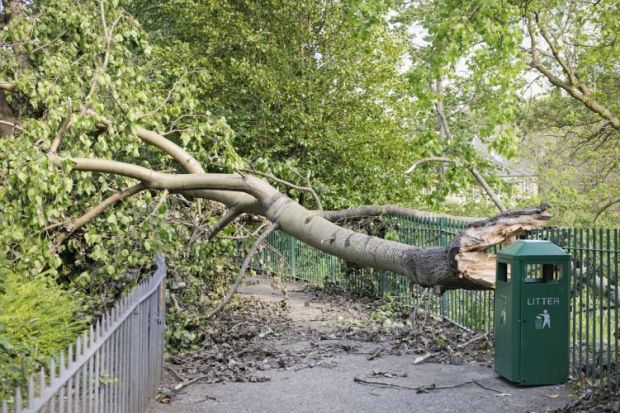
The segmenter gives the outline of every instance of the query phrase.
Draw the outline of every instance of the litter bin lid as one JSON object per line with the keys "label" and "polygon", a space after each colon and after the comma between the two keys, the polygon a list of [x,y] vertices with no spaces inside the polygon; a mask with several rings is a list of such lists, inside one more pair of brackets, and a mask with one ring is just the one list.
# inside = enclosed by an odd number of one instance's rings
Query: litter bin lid
{"label": "litter bin lid", "polygon": [[506,258],[521,257],[534,257],[541,258],[546,256],[553,257],[567,257],[570,255],[561,248],[548,240],[517,240],[517,241],[497,252],[498,257]]}

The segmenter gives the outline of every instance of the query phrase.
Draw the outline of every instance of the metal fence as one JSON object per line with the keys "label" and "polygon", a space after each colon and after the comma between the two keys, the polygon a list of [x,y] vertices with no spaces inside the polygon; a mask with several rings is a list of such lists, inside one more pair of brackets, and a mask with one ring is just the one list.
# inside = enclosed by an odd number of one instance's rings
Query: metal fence
{"label": "metal fence", "polygon": [[[619,331],[618,305],[620,301],[620,291],[618,284],[620,249],[619,229],[599,229],[548,228],[530,232],[526,237],[534,239],[548,239],[565,249],[572,257],[571,284],[571,363],[574,376],[606,376],[613,383],[620,384],[618,372],[620,329]],[[493,325],[493,291],[468,291],[460,290],[448,291],[439,298],[426,289],[412,285],[406,277],[388,272],[352,266],[337,258],[324,253],[298,241],[282,232],[275,232],[268,239],[269,248],[263,250],[254,265],[259,268],[286,274],[319,286],[334,285],[347,292],[384,298],[412,306],[420,306],[468,330],[491,333]],[[397,240],[414,246],[444,246],[468,225],[467,221],[436,217],[414,218],[389,216],[383,218],[383,223]]]}
{"label": "metal fence", "polygon": [[51,412],[82,412],[139,413],[145,411],[151,398],[156,392],[162,370],[164,343],[165,313],[165,279],[167,271],[162,257],[157,257],[157,269],[154,275],[134,288],[127,297],[122,299],[64,352],[59,355],[37,374],[29,379],[24,394],[21,388],[16,389],[13,403],[2,402],[2,413]]}

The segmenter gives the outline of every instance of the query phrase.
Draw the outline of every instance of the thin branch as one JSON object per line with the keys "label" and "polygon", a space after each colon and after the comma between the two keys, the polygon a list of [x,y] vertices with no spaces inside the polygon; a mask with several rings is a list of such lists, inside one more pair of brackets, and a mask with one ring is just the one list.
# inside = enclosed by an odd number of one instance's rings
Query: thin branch
{"label": "thin branch", "polygon": [[2,120],[0,120],[0,124],[8,126],[20,131],[21,132],[23,132],[24,129],[18,124]]}
{"label": "thin branch", "polygon": [[65,241],[78,229],[94,219],[109,207],[118,202],[134,195],[147,188],[146,183],[139,183],[128,188],[121,192],[116,193],[109,197],[92,208],[84,214],[67,225],[67,232],[63,233],[55,242],[56,246],[60,245]]}
{"label": "thin branch", "polygon": [[100,77],[107,69],[112,50],[112,42],[115,29],[122,16],[120,15],[116,18],[109,29],[107,25],[104,7],[104,0],[99,0],[100,8],[100,12],[102,25],[104,33],[104,57],[101,65],[97,70],[91,81],[89,91],[87,95],[84,99],[85,105],[88,105],[88,102],[94,93],[100,81]]}
{"label": "thin branch", "polygon": [[148,221],[151,217],[155,215],[162,206],[166,200],[169,194],[169,190],[164,190],[160,196],[155,206],[151,212],[148,215],[143,222],[144,222]]}
{"label": "thin branch", "polygon": [[541,73],[555,86],[563,90],[593,112],[610,122],[611,126],[616,130],[620,130],[620,119],[613,114],[610,110],[595,100],[579,88],[563,80],[550,71],[551,70],[542,64],[539,57],[539,50],[537,49],[534,30],[531,21],[527,17],[527,26],[531,44],[530,48],[531,60],[528,65]]}
{"label": "thin branch", "polygon": [[51,145],[49,152],[53,154],[57,152],[59,146],[62,138],[66,132],[71,126],[72,122],[72,101],[69,97],[67,104],[67,114],[55,136]]}
{"label": "thin branch", "polygon": [[620,203],[620,199],[616,199],[616,200],[611,201],[606,204],[598,210],[592,222],[594,224],[603,213],[608,209],[614,205]]}
{"label": "thin branch", "polygon": [[8,82],[0,81],[0,90],[8,91],[12,91],[14,89],[14,85],[12,83]]}
{"label": "thin branch", "polygon": [[207,379],[212,376],[208,375],[201,375],[194,377],[185,381],[178,383],[174,386],[174,389],[175,393],[190,385],[202,380]]}
{"label": "thin branch", "polygon": [[320,211],[323,211],[323,206],[320,198],[313,188],[310,179],[310,173],[306,176],[305,177],[300,174],[294,169],[289,167],[289,170],[299,177],[300,179],[304,179],[305,180],[310,191],[314,198],[317,205],[317,209]]}
{"label": "thin branch", "polygon": [[232,236],[220,236],[221,240],[222,239],[241,240],[251,238],[256,236],[265,226],[269,225],[269,221],[262,224],[252,233],[246,235]]}
{"label": "thin branch", "polygon": [[506,212],[507,210],[502,202],[498,196],[494,192],[490,187],[482,175],[481,175],[474,167],[467,168],[470,172],[476,179],[483,188],[488,197],[492,200],[495,205],[496,205],[500,212]]}
{"label": "thin branch", "polygon": [[452,159],[445,157],[429,157],[427,158],[423,158],[418,160],[414,162],[410,168],[405,171],[405,174],[409,174],[411,173],[419,166],[426,163],[438,162],[445,163],[454,163],[456,162]]}
{"label": "thin branch", "polygon": [[579,87],[580,82],[578,80],[574,72],[568,63],[562,57],[559,52],[555,43],[550,37],[544,25],[540,19],[539,13],[534,13],[535,20],[540,33],[549,47],[551,51],[554,58],[562,68],[564,72],[567,76],[569,78],[570,84]]}
{"label": "thin branch", "polygon": [[289,187],[294,189],[311,193],[317,205],[318,210],[322,211],[323,209],[322,203],[318,195],[310,185],[306,187],[294,184],[288,181],[276,177],[271,174],[265,173],[259,171],[248,169],[241,169],[240,172],[246,172],[251,173],[255,175],[262,176]]}
{"label": "thin branch", "polygon": [[221,311],[232,298],[236,292],[241,282],[245,277],[248,268],[252,259],[257,252],[260,245],[272,232],[278,228],[278,223],[273,223],[266,230],[256,241],[252,246],[249,253],[245,258],[235,281],[219,304],[210,312],[205,317],[206,319],[210,319]]}
{"label": "thin branch", "polygon": [[106,20],[104,4],[105,6],[105,0],[99,0],[100,12],[100,16],[105,39],[109,39],[109,35]]}
{"label": "thin branch", "polygon": [[242,211],[240,211],[236,208],[233,207],[228,210],[220,219],[218,222],[208,228],[204,231],[198,231],[194,234],[193,234],[188,243],[190,244],[193,243],[196,238],[198,238],[201,232],[205,234],[208,239],[212,239],[216,235],[229,224],[235,220],[238,216],[242,214]]}
{"label": "thin branch", "polygon": [[[505,212],[507,211],[503,203],[490,187],[484,178],[475,168],[471,167],[467,167],[467,170],[472,174],[482,187],[487,195],[501,212]],[[443,157],[430,157],[421,159],[413,163],[413,165],[404,173],[408,174],[415,170],[419,165],[426,163],[434,162],[449,163],[455,163],[457,162],[449,158]]]}

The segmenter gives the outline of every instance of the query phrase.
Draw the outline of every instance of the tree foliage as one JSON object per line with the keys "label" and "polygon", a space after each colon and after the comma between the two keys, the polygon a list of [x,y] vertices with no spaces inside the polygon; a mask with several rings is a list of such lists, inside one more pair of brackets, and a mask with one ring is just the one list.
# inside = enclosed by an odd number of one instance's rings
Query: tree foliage
{"label": "tree foliage", "polygon": [[[330,209],[371,202],[411,202],[416,199],[415,187],[405,187],[403,173],[413,148],[412,142],[406,139],[407,83],[399,71],[406,44],[402,37],[391,31],[385,15],[387,7],[372,7],[354,2],[272,0],[259,3],[251,1],[220,1],[198,2],[179,0],[171,2],[138,2],[134,7],[161,59],[180,76],[184,73],[191,79],[200,105],[225,118],[235,132],[235,148],[251,167],[303,185],[307,176]],[[312,206],[308,196],[288,190],[289,194]]]}
{"label": "tree foliage", "polygon": [[[412,37],[413,70],[410,77],[415,88],[415,95],[446,103],[446,114],[453,131],[454,141],[464,143],[452,149],[448,141],[437,138],[438,132],[428,140],[439,143],[427,156],[457,156],[466,164],[477,157],[490,158],[471,144],[473,137],[489,143],[487,148],[507,157],[517,156],[527,159],[532,143],[539,148],[537,154],[529,160],[531,164],[540,161],[543,146],[546,159],[542,168],[532,167],[540,175],[542,195],[569,209],[571,200],[577,196],[581,205],[580,219],[559,213],[556,223],[593,222],[599,212],[608,214],[618,202],[616,190],[599,197],[604,188],[614,188],[617,175],[617,164],[612,160],[618,146],[618,56],[620,49],[617,41],[619,5],[614,1],[551,1],[547,0],[479,1],[467,2],[423,0],[402,3],[402,12],[398,15]],[[585,175],[578,169],[562,168],[567,165],[589,165],[594,161],[598,166]],[[437,93],[437,81],[444,81],[444,94]],[[427,125],[434,126],[433,113],[429,113]],[[587,211],[590,202],[598,206]],[[529,142],[521,146],[519,140]],[[548,136],[535,142],[539,136]]]}
{"label": "tree foliage", "polygon": [[[481,231],[494,242],[525,227],[520,223],[497,236],[495,225],[502,217],[473,229],[449,248],[423,250],[350,232],[331,223],[330,213],[309,211],[317,202],[299,187],[312,185],[330,209],[354,204],[396,202],[412,205],[428,201],[436,208],[448,192],[472,184],[467,169],[489,174],[494,168],[472,143],[507,156],[515,153],[514,139],[520,104],[518,94],[527,65],[542,74],[561,95],[553,97],[572,104],[560,115],[574,131],[584,117],[594,131],[605,132],[593,141],[615,141],[617,100],[603,89],[617,82],[614,4],[606,1],[595,11],[584,2],[472,2],[460,13],[454,13],[460,2],[303,1],[271,0],[265,2],[176,0],[168,2],[129,1],[3,0],[0,15],[0,239],[0,280],[10,273],[24,279],[47,279],[85,299],[83,311],[94,315],[151,270],[154,252],[166,254],[171,272],[169,345],[182,351],[198,344],[205,332],[204,312],[227,286],[239,247],[229,236],[248,233],[242,226],[225,226],[245,212],[260,215],[306,242],[359,263],[407,273],[417,283],[445,288],[492,286],[488,279],[480,284],[453,261],[462,252],[478,257]],[[403,171],[416,159],[441,156],[454,158],[447,167],[430,176],[405,177]],[[542,225],[549,217],[544,206],[509,215],[509,219],[526,219],[528,228]],[[275,174],[298,185],[272,181],[288,198],[250,172]],[[589,63],[605,56],[601,69],[590,70]],[[426,37],[420,44],[409,28],[413,26]],[[570,39],[562,47],[545,37],[552,39]],[[579,30],[590,31],[587,40],[579,36]],[[543,46],[523,44],[528,37]]]}

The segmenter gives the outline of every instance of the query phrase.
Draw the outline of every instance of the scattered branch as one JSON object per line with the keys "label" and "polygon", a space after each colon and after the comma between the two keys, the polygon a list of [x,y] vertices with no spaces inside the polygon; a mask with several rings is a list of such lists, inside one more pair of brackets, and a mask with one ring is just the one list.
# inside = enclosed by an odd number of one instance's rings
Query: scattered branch
{"label": "scattered branch", "polygon": [[211,376],[207,375],[200,375],[188,380],[178,383],[174,386],[174,389],[175,393],[190,385],[194,384],[202,380],[207,379]]}
{"label": "scattered branch", "polygon": [[472,384],[477,385],[482,388],[491,391],[501,394],[506,394],[501,391],[484,385],[483,385],[476,380],[471,380],[457,384],[440,386],[433,384],[426,386],[421,386],[415,387],[402,385],[394,383],[390,383],[384,382],[367,380],[355,377],[354,382],[361,384],[374,386],[383,388],[387,388],[407,390],[413,390],[419,393],[427,393],[431,391],[434,391],[450,389],[461,387]]}
{"label": "scattered branch", "polygon": [[220,303],[210,312],[205,317],[206,319],[210,319],[221,311],[233,297],[237,290],[241,282],[245,277],[248,268],[252,259],[257,252],[260,245],[272,232],[278,228],[278,224],[271,224],[269,228],[260,236],[252,246],[249,253],[248,253],[243,262],[240,270],[234,282]]}
{"label": "scattered branch", "polygon": [[488,339],[488,335],[486,334],[481,334],[471,339],[464,343],[458,345],[458,349],[462,349],[466,347],[475,342],[479,341],[483,339]]}

